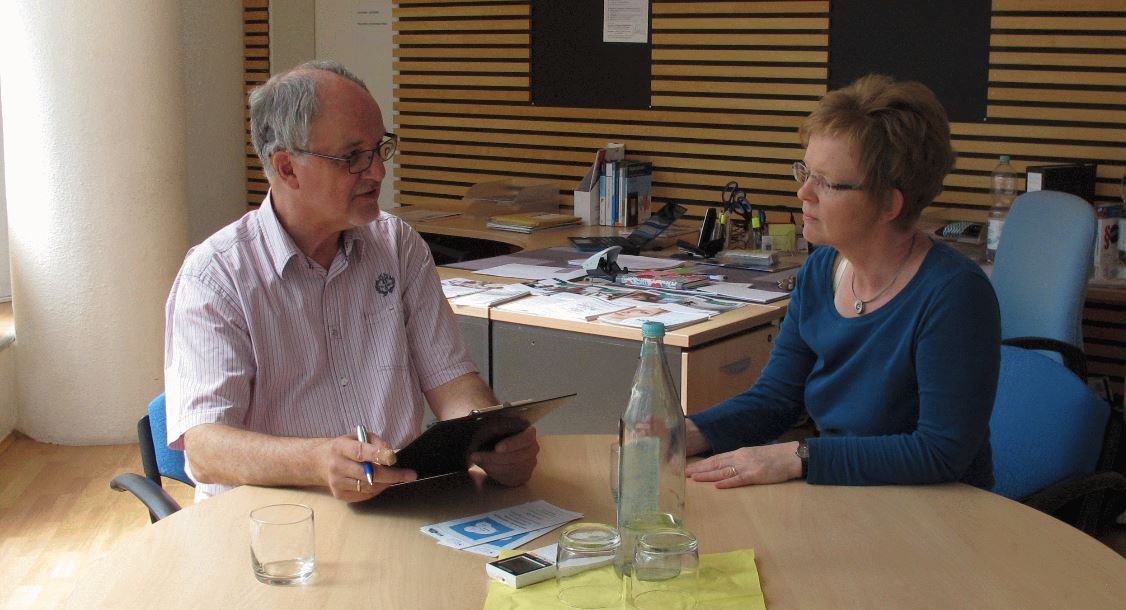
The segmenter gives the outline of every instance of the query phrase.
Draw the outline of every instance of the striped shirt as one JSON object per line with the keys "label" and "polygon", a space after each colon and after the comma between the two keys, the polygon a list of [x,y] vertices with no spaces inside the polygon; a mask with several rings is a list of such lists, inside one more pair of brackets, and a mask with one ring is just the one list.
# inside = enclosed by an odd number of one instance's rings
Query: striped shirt
{"label": "striped shirt", "polygon": [[[202,423],[218,423],[283,437],[333,437],[352,432],[359,423],[395,447],[401,446],[420,433],[425,392],[467,373],[476,372],[455,319],[443,295],[430,252],[420,236],[397,217],[382,214],[370,224],[344,232],[340,249],[327,271],[303,254],[280,224],[268,195],[259,210],[249,213],[190,250],[176,278],[166,305],[165,362],[169,447],[182,450],[184,432]],[[221,484],[197,485],[197,500],[230,488]]]}

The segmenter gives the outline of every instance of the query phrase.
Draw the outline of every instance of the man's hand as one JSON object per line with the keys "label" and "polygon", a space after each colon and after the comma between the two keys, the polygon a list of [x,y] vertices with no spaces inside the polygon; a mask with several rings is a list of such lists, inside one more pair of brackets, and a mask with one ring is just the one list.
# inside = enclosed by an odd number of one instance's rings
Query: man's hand
{"label": "man's hand", "polygon": [[505,438],[498,442],[491,452],[475,452],[471,454],[470,461],[479,466],[494,480],[505,486],[519,486],[528,481],[536,465],[539,448],[535,427],[530,427],[519,433]]}
{"label": "man's hand", "polygon": [[[393,463],[394,454],[390,447],[380,438],[369,433],[369,443],[361,443],[353,436],[346,435],[326,440],[321,446],[321,472],[324,483],[331,491],[336,498],[350,502],[364,501],[377,495],[393,484],[414,481],[418,475],[412,470],[389,467]],[[363,462],[369,462],[374,466],[373,483],[369,486],[363,466]]]}
{"label": "man's hand", "polygon": [[794,442],[748,447],[717,455],[686,466],[686,475],[697,481],[715,481],[717,488],[729,488],[753,484],[767,484],[787,481],[801,476],[801,461],[795,453],[798,443]]}

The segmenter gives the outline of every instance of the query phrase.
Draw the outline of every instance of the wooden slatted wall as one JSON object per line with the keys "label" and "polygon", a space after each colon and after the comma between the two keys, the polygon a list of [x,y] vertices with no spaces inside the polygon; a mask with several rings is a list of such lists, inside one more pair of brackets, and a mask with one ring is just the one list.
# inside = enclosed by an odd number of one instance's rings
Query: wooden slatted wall
{"label": "wooden slatted wall", "polygon": [[[827,1],[678,2],[652,1],[652,109],[637,111],[536,107],[529,100],[530,6],[526,0],[398,0],[395,10],[395,114],[403,142],[397,162],[396,200],[402,204],[429,204],[459,199],[474,182],[510,176],[558,179],[566,196],[590,163],[594,150],[611,140],[625,142],[629,156],[654,161],[654,199],[686,202],[696,213],[718,202],[721,187],[732,178],[750,191],[752,202],[782,210],[798,207],[789,165],[801,156],[796,127],[827,89],[829,6]],[[952,126],[960,161],[935,206],[944,217],[982,219],[989,204],[988,175],[1000,154],[1010,154],[1015,168],[1080,159],[1099,162],[1098,199],[1114,201],[1126,159],[1126,7],[1121,0],[994,0],[992,23],[987,122]]]}
{"label": "wooden slatted wall", "polygon": [[[244,94],[248,95],[253,88],[266,81],[270,77],[269,18],[269,0],[243,0],[244,70]],[[244,112],[247,189],[247,206],[258,206],[269,188],[259,160],[253,149],[249,126],[249,111],[247,102]]]}

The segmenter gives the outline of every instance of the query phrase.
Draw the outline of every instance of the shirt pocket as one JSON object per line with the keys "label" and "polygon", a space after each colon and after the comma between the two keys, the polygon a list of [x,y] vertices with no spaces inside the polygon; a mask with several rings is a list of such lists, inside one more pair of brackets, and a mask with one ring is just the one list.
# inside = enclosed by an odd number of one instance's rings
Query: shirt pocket
{"label": "shirt pocket", "polygon": [[369,309],[363,315],[366,345],[364,352],[375,367],[382,369],[404,369],[408,368],[410,348],[404,319],[400,308],[396,306]]}

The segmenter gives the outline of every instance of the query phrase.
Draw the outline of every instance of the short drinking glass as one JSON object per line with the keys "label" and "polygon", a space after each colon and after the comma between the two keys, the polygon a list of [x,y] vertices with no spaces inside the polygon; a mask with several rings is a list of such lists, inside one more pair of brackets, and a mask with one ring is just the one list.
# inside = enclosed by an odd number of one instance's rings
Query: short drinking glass
{"label": "short drinking glass", "polygon": [[645,533],[639,539],[636,547],[631,577],[630,598],[633,607],[645,610],[684,610],[695,607],[698,582],[699,563],[698,544],[696,538],[690,533],[682,529],[668,529]]}
{"label": "short drinking glass", "polygon": [[315,562],[314,515],[310,507],[297,504],[277,504],[254,509],[250,514],[250,536],[252,568],[257,579],[262,583],[287,585],[302,583],[313,574]]}
{"label": "short drinking glass", "polygon": [[607,525],[595,523],[576,523],[562,530],[558,547],[556,580],[558,587],[558,599],[566,605],[575,608],[591,609],[616,607],[621,599],[622,580],[612,565],[621,543],[621,539],[616,529]]}

